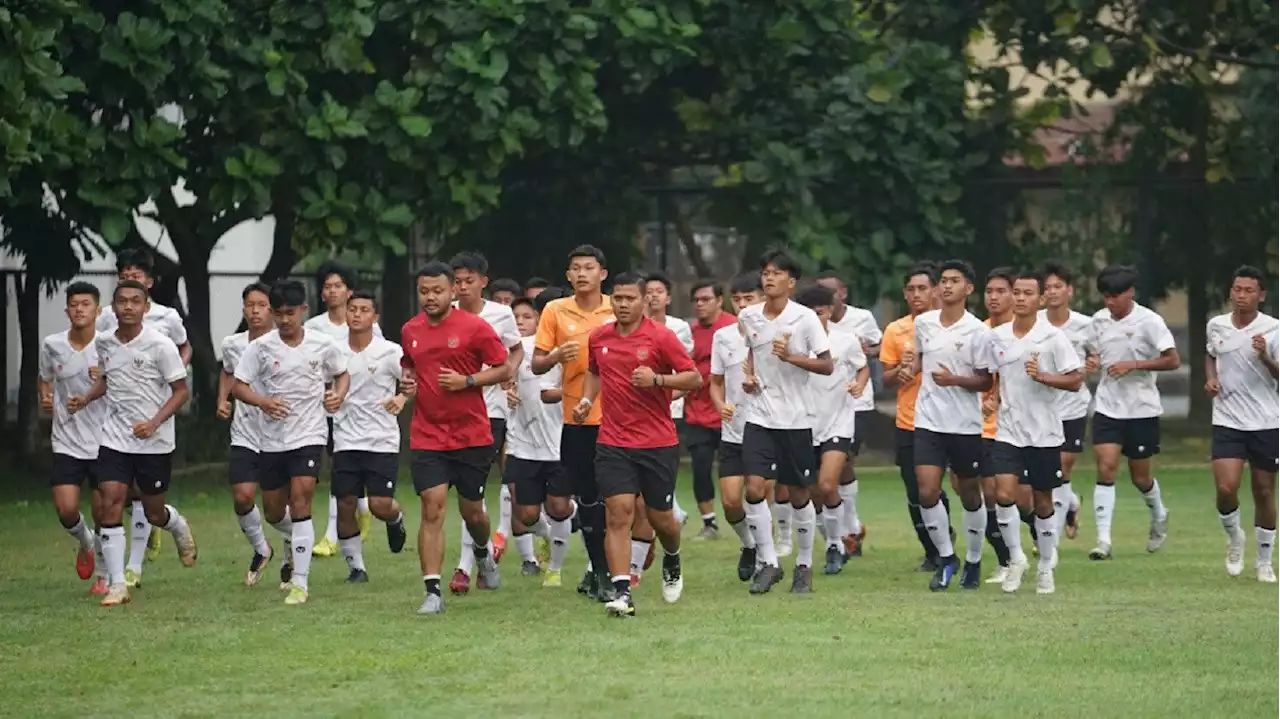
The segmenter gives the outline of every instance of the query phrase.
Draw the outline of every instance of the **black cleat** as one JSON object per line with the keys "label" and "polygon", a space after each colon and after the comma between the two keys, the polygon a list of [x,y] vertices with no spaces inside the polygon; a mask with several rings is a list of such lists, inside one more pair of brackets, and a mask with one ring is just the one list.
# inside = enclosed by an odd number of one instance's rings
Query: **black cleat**
{"label": "black cleat", "polygon": [[293,569],[291,563],[283,563],[280,568],[280,573],[279,571],[281,589],[286,588],[286,585],[290,584],[292,579]]}
{"label": "black cleat", "polygon": [[971,563],[966,561],[961,572],[961,577],[959,585],[961,589],[970,590],[976,590],[980,588],[981,582],[981,561]]}
{"label": "black cleat", "polygon": [[576,513],[571,516],[571,533],[575,534],[579,532],[581,528],[580,521]]}
{"label": "black cleat", "polygon": [[949,588],[951,582],[959,568],[959,564],[957,559],[954,555],[949,557],[939,559],[937,568],[929,584],[931,591],[944,591]]}
{"label": "black cleat", "polygon": [[577,588],[579,594],[584,595],[593,600],[596,599],[598,588],[596,575],[591,571],[586,571],[583,576]]}
{"label": "black cleat", "polygon": [[361,569],[352,569],[345,583],[351,584],[368,583],[369,581],[369,577],[366,571]]}
{"label": "black cleat", "polygon": [[794,572],[791,593],[800,594],[809,594],[812,590],[812,571],[810,567],[806,566],[797,566]]}
{"label": "black cleat", "polygon": [[738,577],[742,582],[750,581],[755,571],[757,552],[756,548],[742,548],[737,568]]}
{"label": "black cleat", "polygon": [[388,546],[391,553],[396,554],[401,552],[405,545],[407,537],[407,532],[404,525],[403,518],[392,522],[386,522],[386,529]]}
{"label": "black cleat", "polygon": [[783,578],[784,574],[780,568],[774,565],[764,564],[759,567],[755,573],[749,590],[750,594],[757,595],[766,593]]}
{"label": "black cleat", "polygon": [[[845,560],[843,553],[838,547],[830,546],[826,550],[826,560],[824,568],[824,574],[829,575],[839,574],[843,567]],[[793,584],[793,592],[794,590],[794,582]]]}
{"label": "black cleat", "polygon": [[921,572],[933,573],[938,569],[938,558],[934,555],[925,555],[922,562],[916,571]]}
{"label": "black cleat", "polygon": [[619,597],[619,595],[608,575],[598,575],[596,580],[597,584],[597,591],[596,600],[601,603],[608,603],[613,601]]}

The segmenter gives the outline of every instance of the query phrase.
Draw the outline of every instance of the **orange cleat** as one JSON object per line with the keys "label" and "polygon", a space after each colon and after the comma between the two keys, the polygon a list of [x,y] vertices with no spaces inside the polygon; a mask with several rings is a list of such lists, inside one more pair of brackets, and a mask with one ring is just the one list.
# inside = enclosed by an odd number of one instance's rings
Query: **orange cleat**
{"label": "orange cleat", "polygon": [[92,576],[95,566],[95,558],[93,548],[82,548],[77,552],[75,564],[77,573],[81,580],[87,580]]}
{"label": "orange cleat", "polygon": [[471,579],[469,575],[461,569],[456,569],[454,574],[448,586],[451,593],[458,595],[465,594],[469,591]]}
{"label": "orange cleat", "polygon": [[500,562],[506,548],[507,542],[507,538],[505,534],[501,532],[498,532],[493,535],[492,541],[494,558],[495,562]]}
{"label": "orange cleat", "polygon": [[90,591],[90,595],[104,595],[108,593],[109,587],[106,578],[100,576],[95,578],[91,586]]}
{"label": "orange cleat", "polygon": [[861,532],[855,535],[846,535],[842,540],[844,547],[844,552],[846,556],[862,556],[863,546],[867,531],[864,523]]}

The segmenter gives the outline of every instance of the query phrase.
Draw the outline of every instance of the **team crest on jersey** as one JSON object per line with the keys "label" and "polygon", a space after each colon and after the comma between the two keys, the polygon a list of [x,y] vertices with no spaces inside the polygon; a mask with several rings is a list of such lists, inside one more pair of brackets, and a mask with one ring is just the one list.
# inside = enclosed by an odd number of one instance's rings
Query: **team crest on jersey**
{"label": "team crest on jersey", "polygon": [[647,359],[648,355],[648,350],[644,349],[638,349],[636,355],[639,360],[643,360]]}
{"label": "team crest on jersey", "polygon": [[447,346],[451,349],[456,349],[459,345],[459,337],[450,337],[447,341]]}
{"label": "team crest on jersey", "polygon": [[140,369],[144,366],[145,362],[144,358],[138,357],[134,357],[133,363],[136,369]]}
{"label": "team crest on jersey", "polygon": [[309,363],[310,371],[314,372],[318,371],[320,363],[318,360],[310,360]]}
{"label": "team crest on jersey", "polygon": [[1124,333],[1127,339],[1132,339],[1133,335],[1133,331],[1126,331]]}
{"label": "team crest on jersey", "polygon": [[956,341],[958,342],[954,342],[954,347],[956,351],[960,351],[963,349],[964,343],[963,341]]}

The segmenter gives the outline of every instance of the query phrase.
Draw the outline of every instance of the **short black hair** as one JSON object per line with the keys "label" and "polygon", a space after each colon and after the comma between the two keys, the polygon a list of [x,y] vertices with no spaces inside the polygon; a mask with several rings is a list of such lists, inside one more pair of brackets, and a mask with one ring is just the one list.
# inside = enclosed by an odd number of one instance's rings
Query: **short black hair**
{"label": "short black hair", "polygon": [[639,287],[642,295],[644,292],[645,286],[648,280],[646,276],[640,274],[629,272],[623,272],[616,276],[612,280],[612,286],[615,290],[619,285],[635,285]]}
{"label": "short black hair", "polygon": [[521,294],[522,289],[518,283],[514,280],[509,278],[499,278],[489,284],[488,288],[491,295],[494,293],[505,291],[517,295]]}
{"label": "short black hair", "polygon": [[526,305],[536,312],[540,312],[538,307],[532,299],[521,296],[514,299],[510,306],[513,312],[515,308]]}
{"label": "short black hair", "polygon": [[813,283],[801,287],[796,293],[794,298],[796,302],[811,309],[819,307],[829,307],[835,304],[834,290],[819,284]]}
{"label": "short black hair", "polygon": [[459,270],[467,270],[482,275],[487,276],[489,267],[487,260],[484,255],[476,252],[463,251],[454,255],[450,262],[450,266],[455,273]]}
{"label": "short black hair", "polygon": [[[132,280],[125,280],[117,283],[112,295],[113,302],[118,295],[119,291],[123,289],[135,289],[141,291],[146,299],[150,299],[149,291],[142,283]],[[128,265],[132,267],[137,265]]]}
{"label": "short black hair", "polygon": [[659,270],[645,272],[644,281],[646,285],[650,282],[660,282],[670,295],[673,285],[672,281],[667,274]]}
{"label": "short black hair", "polygon": [[274,311],[287,307],[299,307],[307,304],[307,294],[303,283],[296,280],[284,280],[272,285],[268,297],[270,306]]}
{"label": "short black hair", "polygon": [[451,267],[443,262],[434,260],[427,263],[420,268],[416,274],[416,278],[431,277],[445,277],[451,284],[454,279],[454,273]]}
{"label": "short black hair", "polygon": [[342,281],[348,290],[355,290],[358,283],[358,276],[354,269],[338,261],[326,261],[315,273],[317,293],[321,292],[326,281],[331,275],[337,275]]}
{"label": "short black hair", "polygon": [[776,247],[768,248],[762,255],[759,264],[762,271],[771,264],[779,270],[786,272],[792,279],[799,280],[802,276],[802,268],[798,261],[783,249]]}
{"label": "short black hair", "polygon": [[712,289],[716,298],[723,298],[724,294],[723,287],[720,283],[712,279],[706,278],[701,278],[694,281],[693,285],[691,286],[689,295],[691,302],[699,290],[708,287]]}
{"label": "short black hair", "polygon": [[1112,296],[1121,294],[1135,287],[1139,277],[1139,273],[1134,267],[1123,265],[1108,265],[1099,272],[1095,282],[1097,291],[1105,296]]}
{"label": "short black hair", "polygon": [[992,281],[998,279],[1002,279],[1006,281],[1011,288],[1016,278],[1017,280],[1021,276],[1011,267],[1004,266],[992,269],[987,275],[986,280],[988,284]]}
{"label": "short black hair", "polygon": [[905,287],[911,283],[912,278],[919,275],[924,275],[931,286],[937,284],[937,274],[936,265],[924,261],[917,264],[907,270],[903,277],[903,286]]}
{"label": "short black hair", "polygon": [[1043,293],[1046,276],[1041,270],[1024,270],[1016,275],[1016,280],[1036,280],[1038,291]]}
{"label": "short black hair", "polygon": [[1042,264],[1039,270],[1045,280],[1051,276],[1055,276],[1061,279],[1065,284],[1070,285],[1074,282],[1075,272],[1065,263],[1060,260],[1055,259],[1051,259]]}
{"label": "short black hair", "polygon": [[1235,269],[1232,277],[1233,281],[1238,278],[1243,278],[1254,279],[1258,284],[1259,290],[1264,291],[1268,288],[1265,275],[1261,269],[1251,265],[1242,265]]}
{"label": "short black hair", "polygon": [[815,280],[825,280],[823,279],[835,280],[842,287],[847,288],[848,284],[838,272],[834,270],[826,270],[816,275]]}
{"label": "short black hair", "polygon": [[68,285],[65,292],[66,300],[69,302],[73,296],[86,294],[92,296],[95,304],[100,304],[100,289],[95,285],[91,283],[83,281],[76,281]]}
{"label": "short black hair", "polygon": [[735,277],[730,284],[730,294],[743,294],[755,292],[760,292],[762,289],[762,283],[759,273],[744,273]]}
{"label": "short black hair", "polygon": [[371,302],[373,309],[375,313],[379,312],[379,302],[375,293],[369,290],[357,290],[352,292],[347,301],[349,303],[354,300],[367,300]]}
{"label": "short black hair", "polygon": [[549,281],[542,277],[538,276],[535,276],[528,279],[525,283],[523,287],[524,290],[535,289],[541,289],[549,287],[550,285]]}
{"label": "short black hair", "polygon": [[974,284],[976,279],[976,273],[972,266],[966,261],[958,259],[950,259],[940,264],[938,272],[939,278],[943,272],[950,270],[959,272],[969,284]]}
{"label": "short black hair", "polygon": [[537,295],[533,302],[536,310],[540,313],[545,309],[546,305],[555,300],[571,296],[573,293],[564,288],[553,286],[549,286]]}
{"label": "short black hair", "polygon": [[118,273],[132,267],[143,271],[149,277],[154,278],[154,258],[150,252],[144,249],[126,248],[116,253],[116,269]]}
{"label": "short black hair", "polygon": [[576,258],[584,258],[589,257],[595,260],[602,268],[606,267],[606,261],[604,252],[591,244],[583,244],[576,247],[570,251],[567,258],[570,263]]}
{"label": "short black hair", "polygon": [[270,286],[262,282],[255,282],[247,285],[242,291],[242,301],[247,299],[248,295],[254,292],[259,292],[268,297],[270,296]]}

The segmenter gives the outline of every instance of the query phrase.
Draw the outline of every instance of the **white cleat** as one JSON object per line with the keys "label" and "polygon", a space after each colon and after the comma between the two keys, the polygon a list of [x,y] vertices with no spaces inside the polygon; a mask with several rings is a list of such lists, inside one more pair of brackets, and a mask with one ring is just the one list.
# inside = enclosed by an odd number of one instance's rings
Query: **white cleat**
{"label": "white cleat", "polygon": [[422,603],[415,613],[419,615],[432,615],[444,613],[445,608],[442,596],[435,594],[427,593]]}
{"label": "white cleat", "polygon": [[1238,576],[1242,573],[1244,564],[1245,536],[1243,532],[1239,532],[1228,537],[1227,553],[1225,565],[1227,573],[1233,577]]}
{"label": "white cleat", "polygon": [[776,548],[777,557],[787,557],[791,555],[793,551],[793,545],[789,542],[778,542]]}
{"label": "white cleat", "polygon": [[1026,557],[1012,559],[1009,566],[1007,575],[1002,584],[1002,591],[1006,593],[1016,593],[1020,587],[1024,574],[1029,570],[1029,564]]}
{"label": "white cleat", "polygon": [[1111,547],[1109,543],[1099,541],[1095,547],[1089,554],[1089,559],[1095,561],[1109,560],[1112,556]]}
{"label": "white cleat", "polygon": [[999,566],[996,570],[984,583],[987,584],[1003,584],[1009,573],[1009,568],[1006,566]]}
{"label": "white cleat", "polygon": [[1054,574],[1052,569],[1041,569],[1037,572],[1036,583],[1036,593],[1040,595],[1054,594],[1055,590],[1055,583]]}
{"label": "white cleat", "polygon": [[1159,550],[1163,544],[1167,536],[1168,509],[1163,516],[1158,519],[1153,518],[1150,525],[1149,535],[1147,545],[1147,552],[1153,553]]}
{"label": "white cleat", "polygon": [[683,576],[682,574],[673,580],[666,576],[663,577],[662,588],[662,594],[664,602],[671,604],[676,603],[681,597],[683,589]]}
{"label": "white cleat", "polygon": [[1277,577],[1274,568],[1268,564],[1256,566],[1258,582],[1269,583],[1277,583]]}

